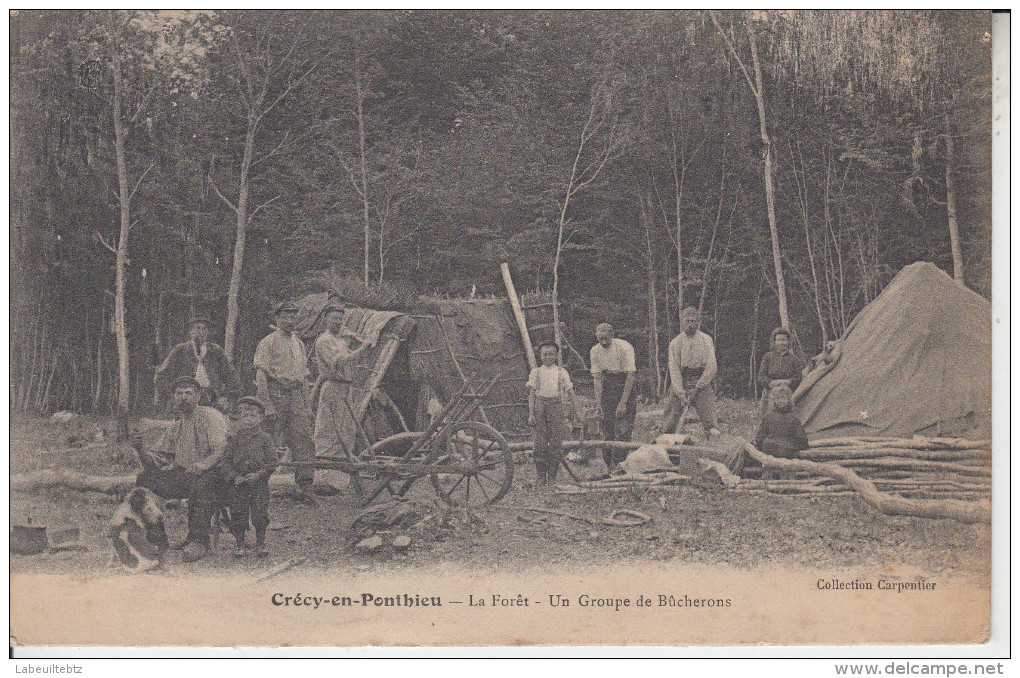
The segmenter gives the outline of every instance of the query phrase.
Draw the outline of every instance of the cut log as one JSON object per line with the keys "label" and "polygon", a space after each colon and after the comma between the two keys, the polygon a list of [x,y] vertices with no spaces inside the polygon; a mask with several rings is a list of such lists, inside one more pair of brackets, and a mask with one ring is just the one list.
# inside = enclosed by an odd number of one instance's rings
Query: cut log
{"label": "cut log", "polygon": [[836,464],[790,459],[781,459],[765,454],[748,442],[744,442],[744,448],[748,455],[759,462],[763,467],[787,470],[812,472],[842,481],[859,493],[866,502],[885,514],[922,517],[927,518],[950,518],[966,523],[991,523],[991,506],[986,502],[968,502],[949,499],[943,500],[908,499],[887,494],[879,491],[873,482],[862,478],[852,471]]}
{"label": "cut log", "polygon": [[847,458],[861,459],[888,456],[937,461],[947,461],[968,460],[991,461],[991,451],[986,449],[962,450],[920,450],[912,448],[894,447],[863,447],[833,446],[803,450],[798,453],[801,458],[814,459],[830,459],[837,460]]}
{"label": "cut log", "polygon": [[842,460],[830,462],[845,467],[864,467],[887,468],[902,470],[923,470],[939,472],[950,472],[970,476],[990,476],[991,471],[989,467],[964,465],[965,464],[948,463],[918,460],[912,460],[885,457],[881,458],[856,460]]}
{"label": "cut log", "polygon": [[[10,491],[25,493],[35,493],[48,488],[61,487],[84,492],[90,491],[117,497],[128,493],[135,486],[137,474],[133,473],[113,476],[103,476],[91,475],[64,468],[52,468],[10,476]],[[270,492],[276,494],[292,490],[295,486],[290,476],[272,475],[269,480]],[[341,489],[328,482],[324,482],[317,478],[312,489],[318,495],[336,495]]]}
{"label": "cut log", "polygon": [[919,437],[908,439],[904,438],[862,437],[843,437],[819,439],[810,442],[810,448],[833,447],[897,447],[924,450],[954,450],[991,449],[991,440],[972,440],[949,438],[931,438]]}
{"label": "cut log", "polygon": [[90,475],[63,468],[45,469],[22,474],[15,474],[10,477],[10,489],[16,492],[33,493],[41,490],[58,486],[80,491],[89,491],[112,495],[122,495],[127,493],[134,487],[136,474],[129,474],[114,476],[100,476]]}

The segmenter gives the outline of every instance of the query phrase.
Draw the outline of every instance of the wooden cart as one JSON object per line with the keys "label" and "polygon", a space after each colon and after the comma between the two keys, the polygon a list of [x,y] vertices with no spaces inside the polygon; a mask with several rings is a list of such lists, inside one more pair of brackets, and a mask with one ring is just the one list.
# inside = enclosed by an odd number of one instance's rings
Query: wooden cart
{"label": "wooden cart", "polygon": [[499,375],[487,381],[472,375],[451,398],[425,431],[401,433],[380,440],[359,455],[343,448],[343,456],[319,456],[315,462],[280,464],[284,466],[339,470],[350,475],[352,485],[363,504],[369,504],[385,491],[395,496],[404,496],[418,480],[427,477],[438,495],[448,504],[464,507],[476,507],[496,502],[506,494],[512,484],[514,465],[509,445],[503,435],[487,424],[470,420],[499,379]]}

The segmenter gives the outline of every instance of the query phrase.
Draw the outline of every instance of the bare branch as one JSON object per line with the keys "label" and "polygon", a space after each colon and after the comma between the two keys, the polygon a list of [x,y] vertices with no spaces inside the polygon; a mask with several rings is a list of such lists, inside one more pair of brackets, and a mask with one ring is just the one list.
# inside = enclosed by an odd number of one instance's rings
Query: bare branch
{"label": "bare branch", "polygon": [[101,233],[97,232],[94,235],[97,240],[101,245],[112,253],[117,254],[118,248],[113,246],[112,244],[103,237]]}
{"label": "bare branch", "polygon": [[128,202],[130,202],[139,189],[144,179],[149,172],[155,165],[157,160],[154,158],[138,179],[134,187],[130,193],[128,197]]}
{"label": "bare branch", "polygon": [[251,213],[248,219],[247,223],[250,224],[254,219],[256,215],[262,208],[267,206],[275,201],[281,197],[280,194],[269,200],[257,206]]}
{"label": "bare branch", "polygon": [[136,108],[134,114],[130,117],[129,122],[133,124],[137,122],[142,114],[147,108],[158,87],[159,81],[157,81],[149,88]]}
{"label": "bare branch", "polygon": [[218,197],[223,201],[224,201],[229,208],[236,213],[238,212],[238,208],[221,192],[214,182],[210,175],[209,179],[209,183],[211,187]]}
{"label": "bare branch", "polygon": [[259,120],[275,108],[278,103],[286,97],[289,93],[303,82],[305,78],[318,68],[319,64],[318,61],[307,70],[295,81],[291,83],[270,104],[259,112],[258,119]]}

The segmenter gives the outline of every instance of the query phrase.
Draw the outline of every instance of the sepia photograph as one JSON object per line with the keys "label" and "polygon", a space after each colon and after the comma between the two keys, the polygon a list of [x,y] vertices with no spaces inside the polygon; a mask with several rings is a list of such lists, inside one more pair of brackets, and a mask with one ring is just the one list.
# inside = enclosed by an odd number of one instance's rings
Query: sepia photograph
{"label": "sepia photograph", "polygon": [[[992,509],[992,488],[1008,490],[1008,399],[993,398],[993,303],[1010,271],[993,226],[993,96],[1009,83],[993,80],[993,13],[983,10],[188,10],[10,10],[10,454],[10,646],[15,659],[37,648],[281,648],[979,646],[993,639],[993,535],[1010,517]],[[995,353],[995,373],[1008,374],[1008,354]]]}

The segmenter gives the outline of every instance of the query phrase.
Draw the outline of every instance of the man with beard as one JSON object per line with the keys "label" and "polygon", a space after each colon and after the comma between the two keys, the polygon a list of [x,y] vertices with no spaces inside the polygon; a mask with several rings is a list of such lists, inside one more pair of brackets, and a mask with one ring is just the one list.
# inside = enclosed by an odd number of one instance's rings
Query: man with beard
{"label": "man with beard", "polygon": [[668,353],[668,363],[671,382],[671,389],[666,401],[662,433],[674,433],[682,423],[681,418],[688,405],[693,405],[703,425],[707,439],[719,435],[715,398],[711,383],[718,370],[713,340],[705,333],[700,331],[700,313],[696,308],[688,307],[681,314],[682,332],[670,342]]}
{"label": "man with beard", "polygon": [[179,548],[184,548],[182,559],[186,562],[194,562],[205,556],[209,548],[211,519],[220,502],[221,490],[220,478],[217,468],[227,444],[229,428],[226,418],[215,408],[199,405],[201,385],[193,377],[183,376],[174,381],[172,407],[175,420],[151,450],[145,450],[140,437],[133,439],[143,469],[136,481],[136,486],[148,488],[164,499],[188,499],[188,533]]}
{"label": "man with beard", "polygon": [[[260,341],[254,354],[254,365],[257,369],[256,382],[258,399],[265,404],[267,419],[271,421],[277,445],[289,447],[293,462],[314,462],[309,398],[307,353],[303,341],[294,331],[298,309],[294,303],[284,302],[275,309],[276,329]],[[299,488],[298,500],[309,505],[318,503],[311,492],[315,472],[309,465],[295,468],[295,481]]]}
{"label": "man with beard", "polygon": [[236,400],[241,390],[236,372],[220,346],[208,340],[211,323],[207,315],[196,314],[190,319],[189,340],[174,347],[155,372],[155,382],[157,390],[164,399],[168,397],[171,386],[179,377],[186,376],[193,377],[200,386],[201,404],[206,405],[216,404],[221,410],[226,410],[230,402]]}

